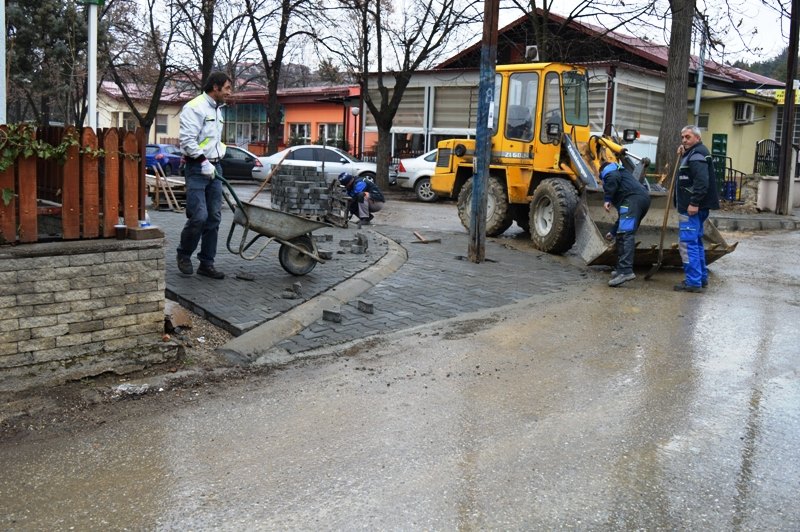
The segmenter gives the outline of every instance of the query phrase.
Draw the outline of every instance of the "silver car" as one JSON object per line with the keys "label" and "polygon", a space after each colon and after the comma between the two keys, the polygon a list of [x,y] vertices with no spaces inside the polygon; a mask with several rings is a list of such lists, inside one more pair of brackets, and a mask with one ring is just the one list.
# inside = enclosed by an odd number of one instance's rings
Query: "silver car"
{"label": "silver car", "polygon": [[431,188],[430,180],[435,171],[435,167],[437,150],[434,149],[415,158],[401,159],[397,169],[397,185],[402,188],[414,189],[417,198],[421,201],[426,202],[434,202],[438,200],[438,196]]}
{"label": "silver car", "polygon": [[377,172],[376,163],[363,162],[354,158],[349,154],[337,148],[319,145],[300,145],[291,147],[261,159],[265,166],[266,174],[270,174],[272,167],[282,161],[281,166],[297,166],[314,168],[319,172],[324,172],[327,183],[331,182],[343,172],[374,180]]}

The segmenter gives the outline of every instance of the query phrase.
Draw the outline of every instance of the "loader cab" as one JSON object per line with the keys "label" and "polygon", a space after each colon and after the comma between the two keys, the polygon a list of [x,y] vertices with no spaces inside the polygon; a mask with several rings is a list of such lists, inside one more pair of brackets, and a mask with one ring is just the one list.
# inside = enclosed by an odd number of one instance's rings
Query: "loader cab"
{"label": "loader cab", "polygon": [[501,124],[495,128],[494,151],[504,159],[503,163],[529,164],[534,157],[540,154],[551,161],[558,155],[563,132],[571,134],[576,142],[587,141],[589,134],[588,95],[588,81],[585,71],[568,65],[545,63],[498,67],[495,90],[495,117],[501,117]]}

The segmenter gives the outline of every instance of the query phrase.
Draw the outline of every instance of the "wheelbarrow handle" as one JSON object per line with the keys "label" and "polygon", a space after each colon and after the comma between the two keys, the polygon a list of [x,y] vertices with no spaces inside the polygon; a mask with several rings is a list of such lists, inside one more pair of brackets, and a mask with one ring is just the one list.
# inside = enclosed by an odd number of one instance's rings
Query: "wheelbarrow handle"
{"label": "wheelbarrow handle", "polygon": [[235,191],[227,180],[222,175],[215,171],[215,178],[221,181],[223,185],[227,188],[233,199],[233,203],[228,196],[223,195],[230,209],[235,212],[237,207],[245,217],[246,226],[249,226],[249,218],[244,207]]}

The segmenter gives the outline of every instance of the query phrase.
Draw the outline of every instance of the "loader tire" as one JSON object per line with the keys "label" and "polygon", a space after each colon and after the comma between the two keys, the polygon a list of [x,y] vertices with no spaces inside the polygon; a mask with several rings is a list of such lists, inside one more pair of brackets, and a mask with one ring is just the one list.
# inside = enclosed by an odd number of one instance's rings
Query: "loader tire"
{"label": "loader tire", "polygon": [[575,239],[575,233],[574,216],[577,205],[577,193],[574,187],[569,181],[559,178],[550,178],[542,181],[535,190],[530,207],[530,234],[535,248],[548,253],[557,254],[564,253],[573,246]]}
{"label": "loader tire", "polygon": [[[487,199],[486,236],[493,237],[501,235],[512,225],[513,219],[505,190],[500,180],[495,177],[490,176],[487,182]],[[457,204],[460,221],[465,228],[469,231],[471,216],[473,179],[471,177],[463,186],[459,194]]]}

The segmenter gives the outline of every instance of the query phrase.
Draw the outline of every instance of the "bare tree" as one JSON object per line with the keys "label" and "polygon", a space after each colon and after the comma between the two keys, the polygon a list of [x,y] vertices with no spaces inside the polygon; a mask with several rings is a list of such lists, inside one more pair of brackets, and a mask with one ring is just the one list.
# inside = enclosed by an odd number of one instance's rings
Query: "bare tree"
{"label": "bare tree", "polygon": [[[126,10],[129,16],[118,19],[113,35],[117,37],[106,45],[105,52],[108,58],[108,69],[111,77],[118,87],[128,107],[140,125],[148,132],[156,117],[165,87],[176,73],[176,67],[170,60],[175,34],[175,26],[167,22],[160,25],[155,15],[161,12],[155,8],[157,0],[146,0],[146,13],[141,13],[135,2],[119,2],[120,8]],[[146,111],[142,114],[137,103],[144,104]],[[142,31],[141,22],[144,18],[146,22],[146,31]]]}
{"label": "bare tree", "polygon": [[558,10],[562,5],[554,0],[511,0],[512,5],[524,12],[528,17],[541,60],[554,61],[568,61],[573,54],[586,55],[587,41],[598,41],[598,38],[586,39],[571,39],[563,37],[574,22],[593,24],[597,27],[604,28],[606,33],[616,31],[622,28],[629,30],[644,27],[651,29],[650,17],[654,11],[657,0],[630,0],[624,3],[617,0],[581,0],[566,14],[559,13],[559,23],[551,15],[554,5]]}
{"label": "bare tree", "polygon": [[[169,0],[169,4],[175,9],[176,14],[171,22],[176,31],[176,43],[180,51],[179,55],[185,55],[191,58],[182,68],[187,78],[198,80],[198,87],[214,69],[232,65],[230,59],[237,59],[236,44],[240,45],[242,54],[238,59],[245,57],[250,50],[250,44],[242,32],[242,23],[246,20],[242,0],[227,0],[223,3],[216,0]],[[220,61],[221,49],[224,48],[224,60]],[[227,72],[233,77],[237,72]]]}
{"label": "bare tree", "polygon": [[244,0],[245,12],[250,25],[252,36],[264,67],[267,83],[267,109],[268,153],[275,153],[277,149],[282,117],[277,94],[284,60],[291,41],[303,36],[311,34],[307,28],[313,27],[310,17],[314,4],[309,0]]}
{"label": "bare tree", "polygon": [[387,186],[391,147],[391,128],[404,93],[413,75],[417,70],[431,66],[447,52],[447,45],[458,40],[469,25],[479,20],[482,13],[481,6],[473,0],[412,0],[403,4],[398,12],[393,10],[394,4],[386,0],[337,0],[335,8],[327,14],[331,21],[325,27],[330,31],[318,37],[317,44],[338,59],[360,86],[363,102],[375,121],[378,131],[377,164],[377,180],[380,185]]}
{"label": "bare tree", "polygon": [[234,92],[254,81],[262,83],[263,73],[257,66],[256,56],[258,52],[251,32],[249,18],[243,13],[244,9],[243,1],[236,2],[224,2],[217,5],[216,17],[220,20],[224,21],[223,30],[216,41],[213,66],[226,72],[232,78]]}

